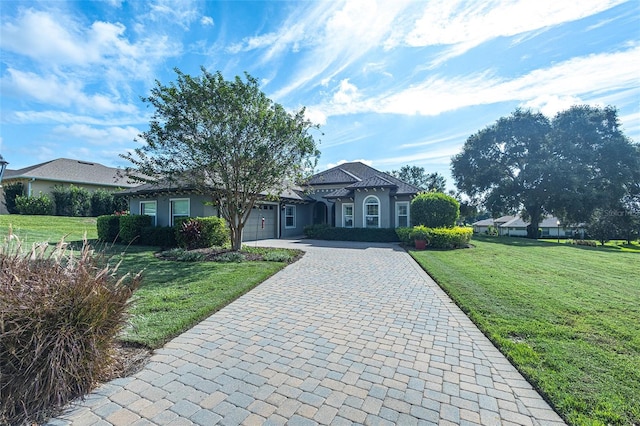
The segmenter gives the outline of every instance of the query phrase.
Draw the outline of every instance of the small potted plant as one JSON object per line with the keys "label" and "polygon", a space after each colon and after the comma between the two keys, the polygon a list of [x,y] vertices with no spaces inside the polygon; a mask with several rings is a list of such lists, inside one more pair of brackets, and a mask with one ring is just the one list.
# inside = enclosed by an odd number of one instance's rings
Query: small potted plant
{"label": "small potted plant", "polygon": [[410,234],[410,238],[414,240],[415,248],[419,250],[424,250],[428,244],[428,232],[426,227],[422,226],[417,226],[413,228]]}

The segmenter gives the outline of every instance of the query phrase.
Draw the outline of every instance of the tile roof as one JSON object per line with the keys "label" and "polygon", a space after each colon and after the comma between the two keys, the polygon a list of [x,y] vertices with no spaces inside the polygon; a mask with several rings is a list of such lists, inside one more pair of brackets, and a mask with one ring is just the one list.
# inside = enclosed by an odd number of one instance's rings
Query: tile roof
{"label": "tile roof", "polygon": [[116,187],[132,187],[139,184],[131,181],[124,175],[124,171],[120,169],[108,167],[98,163],[62,158],[19,169],[5,171],[4,179],[38,179],[69,183],[82,184],[87,184]]}
{"label": "tile roof", "polygon": [[[312,176],[308,183],[310,186],[348,184],[344,187],[351,189],[381,187],[395,188],[391,191],[396,195],[401,195],[416,194],[422,190],[412,185],[402,181],[386,173],[373,168],[361,162],[351,162],[345,163]],[[333,193],[324,198],[335,198]]]}

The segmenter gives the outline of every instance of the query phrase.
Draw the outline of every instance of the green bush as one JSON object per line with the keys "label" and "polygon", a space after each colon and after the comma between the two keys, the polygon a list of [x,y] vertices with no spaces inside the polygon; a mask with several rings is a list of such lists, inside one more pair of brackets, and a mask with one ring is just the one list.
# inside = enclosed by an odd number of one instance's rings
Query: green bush
{"label": "green bush", "polygon": [[142,228],[140,238],[140,244],[165,248],[177,247],[175,228],[171,227],[158,227],[150,226]]}
{"label": "green bush", "polygon": [[395,231],[397,235],[399,240],[404,244],[408,245],[412,243],[413,241],[411,237],[411,234],[412,228],[404,227],[400,228],[396,228]]}
{"label": "green bush", "polygon": [[227,227],[224,219],[212,216],[213,217],[195,218],[186,218],[176,221],[175,228],[175,234],[177,245],[180,247],[189,249],[206,248],[214,246],[223,246],[230,241],[229,231]]}
{"label": "green bush", "polygon": [[412,228],[409,234],[410,241],[429,241],[430,234],[430,230],[426,227],[421,225],[420,226],[416,226]]}
{"label": "green bush", "polygon": [[15,201],[19,214],[26,215],[52,215],[54,211],[54,206],[52,200],[45,194],[41,194],[37,197],[19,196],[15,196]]}
{"label": "green bush", "polygon": [[15,200],[17,196],[23,195],[24,191],[24,186],[22,182],[16,182],[3,185],[4,199],[4,203],[7,209],[8,213],[13,214],[18,214],[19,212]]}
{"label": "green bush", "polygon": [[472,228],[462,227],[455,227],[453,228],[426,228],[428,236],[427,239],[429,242],[429,247],[441,249],[450,249],[466,247],[469,243],[473,234]]}
{"label": "green bush", "polygon": [[321,225],[311,225],[304,228],[305,235],[309,238],[325,240],[355,241],[368,242],[395,242],[399,241],[395,228],[352,228],[332,227],[323,224]]}
{"label": "green bush", "polygon": [[433,192],[420,194],[413,199],[411,203],[411,219],[413,225],[423,225],[430,228],[453,227],[458,219],[460,210],[459,202],[454,198],[443,193]]}
{"label": "green bush", "polygon": [[60,216],[83,217],[91,216],[91,194],[87,189],[73,185],[66,187],[60,185],[56,185],[51,194],[52,194],[55,208],[55,215]]}
{"label": "green bush", "polygon": [[116,242],[118,239],[120,231],[120,215],[102,215],[97,218],[97,233],[99,241],[108,242]]}
{"label": "green bush", "polygon": [[140,237],[141,237],[143,228],[151,226],[153,217],[145,215],[124,215],[120,217],[120,228],[119,237],[122,242],[126,244],[141,244]]}
{"label": "green bush", "polygon": [[63,408],[68,402],[89,392],[96,383],[105,377],[114,359],[113,346],[116,337],[125,325],[129,298],[139,284],[140,276],[116,278],[114,269],[97,260],[93,250],[85,243],[79,254],[68,253],[61,243],[56,250],[47,250],[48,245],[43,244],[33,252],[29,251],[25,254],[19,245],[0,247],[0,424],[40,424],[50,415]]}
{"label": "green bush", "polygon": [[91,210],[91,215],[97,217],[103,215],[107,215],[112,214],[117,211],[127,210],[127,208],[122,209],[120,205],[120,198],[118,198],[118,205],[116,203],[113,193],[103,189],[98,189],[92,193],[90,198]]}

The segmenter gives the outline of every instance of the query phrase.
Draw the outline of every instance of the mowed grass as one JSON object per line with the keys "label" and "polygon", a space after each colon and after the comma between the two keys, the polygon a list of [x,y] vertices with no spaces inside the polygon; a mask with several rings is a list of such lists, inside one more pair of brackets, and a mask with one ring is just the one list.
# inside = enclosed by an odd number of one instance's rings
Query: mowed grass
{"label": "mowed grass", "polygon": [[35,242],[45,242],[55,243],[65,236],[65,241],[81,241],[86,233],[86,238],[89,240],[97,239],[96,217],[87,217],[77,218],[73,217],[51,216],[6,215],[0,215],[0,237],[7,236],[11,227],[12,233],[20,238],[24,244],[30,245]]}
{"label": "mowed grass", "polygon": [[[177,262],[158,259],[153,254],[159,249],[155,247],[129,246],[97,243],[94,247],[105,255],[103,259],[114,265],[121,261],[117,274],[142,272],[142,284],[134,294],[132,301],[130,324],[121,337],[121,341],[143,345],[152,349],[162,346],[165,342],[191,327],[228,304],[286,266],[283,262],[253,262],[231,263],[203,262]],[[45,241],[54,244],[64,236],[66,241],[82,241],[85,232],[89,240],[97,240],[96,219],[42,216],[1,215],[0,220],[0,234],[7,236],[11,225],[13,233],[23,241],[23,248],[30,249],[31,243]]]}
{"label": "mowed grass", "polygon": [[475,248],[451,251],[411,251],[412,255],[543,395],[566,421],[572,424],[640,424],[640,252],[618,250],[614,247],[594,248],[512,238],[479,237],[472,240]]}

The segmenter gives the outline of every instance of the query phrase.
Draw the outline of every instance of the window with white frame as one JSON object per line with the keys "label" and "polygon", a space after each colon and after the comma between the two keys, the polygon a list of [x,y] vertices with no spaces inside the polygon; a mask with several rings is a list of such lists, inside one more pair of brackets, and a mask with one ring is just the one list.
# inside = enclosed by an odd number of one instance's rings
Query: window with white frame
{"label": "window with white frame", "polygon": [[295,228],[296,226],[296,209],[294,205],[286,205],[285,208],[285,228]]}
{"label": "window with white frame", "polygon": [[378,228],[380,225],[380,219],[379,215],[380,207],[380,203],[378,198],[374,196],[368,196],[364,201],[363,205],[364,207],[364,223],[366,228]]}
{"label": "window with white frame", "polygon": [[409,202],[396,202],[396,227],[409,227]]}
{"label": "window with white frame", "polygon": [[143,215],[147,215],[152,217],[153,219],[153,225],[156,226],[157,222],[157,201],[141,201],[140,204],[140,214]]}
{"label": "window with white frame", "polygon": [[182,217],[190,217],[190,205],[188,197],[187,199],[170,199],[170,210],[171,226],[175,225],[175,219]]}
{"label": "window with white frame", "polygon": [[354,219],[353,215],[354,211],[354,206],[352,203],[342,204],[342,217],[343,227],[348,228],[352,228],[354,225]]}

